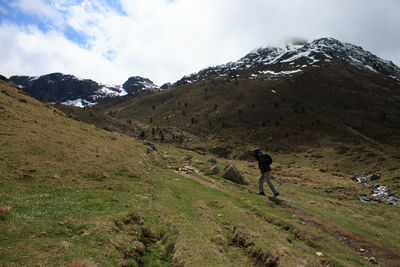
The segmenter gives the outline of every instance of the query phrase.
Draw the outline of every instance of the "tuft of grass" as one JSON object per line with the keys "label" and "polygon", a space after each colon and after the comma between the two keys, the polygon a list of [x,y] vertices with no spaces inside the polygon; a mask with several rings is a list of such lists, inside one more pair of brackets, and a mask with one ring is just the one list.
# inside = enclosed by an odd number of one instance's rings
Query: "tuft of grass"
{"label": "tuft of grass", "polygon": [[4,221],[5,219],[6,221],[7,216],[11,210],[11,207],[9,206],[0,206],[0,220]]}

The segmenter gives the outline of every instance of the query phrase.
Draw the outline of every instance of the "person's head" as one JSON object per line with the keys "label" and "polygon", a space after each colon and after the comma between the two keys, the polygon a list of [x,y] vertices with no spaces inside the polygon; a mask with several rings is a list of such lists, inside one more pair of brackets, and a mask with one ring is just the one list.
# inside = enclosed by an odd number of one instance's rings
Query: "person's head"
{"label": "person's head", "polygon": [[258,153],[260,153],[260,149],[259,148],[255,148],[253,151],[256,156]]}

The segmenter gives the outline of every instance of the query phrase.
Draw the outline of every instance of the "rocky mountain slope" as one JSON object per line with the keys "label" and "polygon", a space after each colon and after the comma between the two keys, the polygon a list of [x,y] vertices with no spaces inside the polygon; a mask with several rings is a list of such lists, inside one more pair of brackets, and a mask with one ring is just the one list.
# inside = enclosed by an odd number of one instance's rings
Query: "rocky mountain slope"
{"label": "rocky mountain slope", "polygon": [[89,79],[80,79],[72,75],[68,75],[60,73],[54,73],[45,75],[33,77],[27,76],[15,76],[9,77],[13,82],[26,92],[38,100],[48,103],[60,102],[67,105],[72,105],[80,107],[96,105],[95,104],[102,99],[119,96],[123,96],[129,94],[133,94],[145,91],[153,91],[159,88],[148,79],[136,76],[130,78],[122,85],[103,85]]}
{"label": "rocky mountain slope", "polygon": [[324,38],[309,43],[293,45],[284,49],[276,48],[267,48],[255,50],[236,62],[209,68],[183,78],[170,87],[157,93],[118,100],[99,103],[94,109],[109,114],[122,122],[135,121],[148,124],[150,129],[145,136],[159,140],[174,142],[188,148],[212,151],[222,156],[239,157],[246,157],[246,153],[253,147],[267,147],[271,150],[295,150],[301,147],[336,141],[357,142],[369,140],[391,145],[400,145],[400,69],[392,63],[381,59],[359,47],[332,39]]}
{"label": "rocky mountain slope", "polygon": [[[217,76],[233,78],[276,78],[282,76],[298,73],[307,68],[312,67],[318,67],[322,65],[329,65],[335,63],[340,63],[354,66],[360,69],[372,71],[392,78],[400,82],[400,68],[389,61],[381,59],[369,52],[364,50],[360,47],[331,38],[323,38],[307,43],[301,43],[289,44],[285,48],[269,47],[256,49],[237,61],[221,65],[206,68],[197,73],[186,76],[173,84],[173,86],[191,83],[206,79],[213,76]],[[239,72],[244,72],[242,71],[249,70],[246,75],[241,77]]]}

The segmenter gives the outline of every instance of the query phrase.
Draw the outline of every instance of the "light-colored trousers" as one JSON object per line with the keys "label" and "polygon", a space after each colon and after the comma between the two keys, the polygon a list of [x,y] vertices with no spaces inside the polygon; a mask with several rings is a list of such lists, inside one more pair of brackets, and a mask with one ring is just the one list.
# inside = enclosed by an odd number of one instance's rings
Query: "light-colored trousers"
{"label": "light-colored trousers", "polygon": [[259,182],[259,190],[260,192],[264,192],[263,183],[264,185],[264,179],[266,179],[266,181],[270,188],[273,193],[276,194],[277,192],[273,185],[271,181],[270,171],[268,171],[259,176],[258,180]]}

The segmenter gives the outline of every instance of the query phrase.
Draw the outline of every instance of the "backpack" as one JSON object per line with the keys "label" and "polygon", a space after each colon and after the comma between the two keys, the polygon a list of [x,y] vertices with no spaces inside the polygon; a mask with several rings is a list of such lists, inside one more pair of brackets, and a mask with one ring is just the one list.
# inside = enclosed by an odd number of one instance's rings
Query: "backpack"
{"label": "backpack", "polygon": [[264,158],[267,165],[268,166],[272,164],[272,160],[271,156],[267,154],[263,154],[263,158]]}

